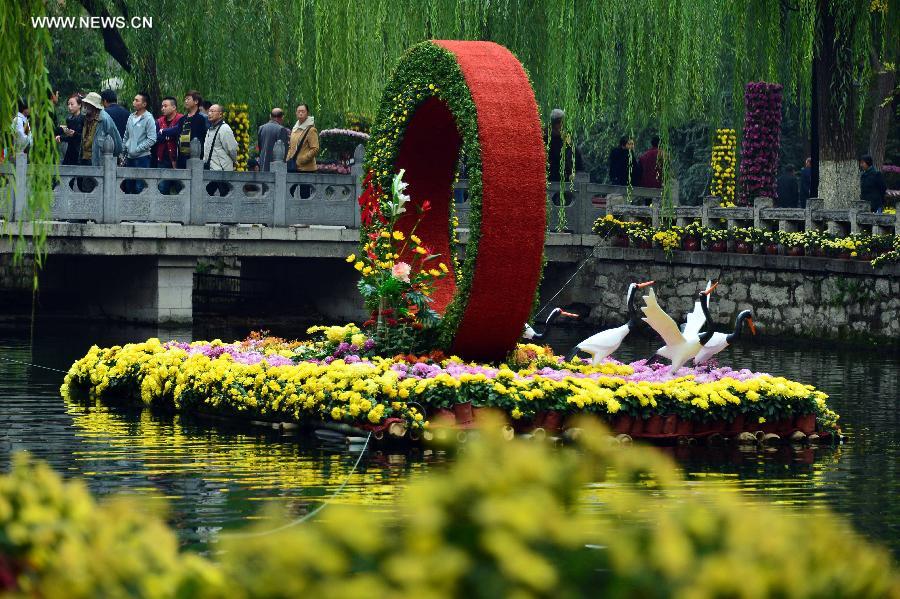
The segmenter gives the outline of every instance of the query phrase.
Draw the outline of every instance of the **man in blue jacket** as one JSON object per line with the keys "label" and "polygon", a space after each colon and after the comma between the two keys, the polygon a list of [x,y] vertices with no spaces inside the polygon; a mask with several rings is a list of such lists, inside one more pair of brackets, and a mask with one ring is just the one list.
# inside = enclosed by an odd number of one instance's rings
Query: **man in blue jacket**
{"label": "man in blue jacket", "polygon": [[102,106],[108,115],[112,118],[121,137],[124,137],[126,125],[129,115],[129,111],[124,107],[117,103],[117,93],[111,89],[107,89],[101,92],[100,96],[102,100]]}
{"label": "man in blue jacket", "polygon": [[[129,167],[150,168],[150,151],[156,143],[157,137],[155,120],[147,109],[149,98],[146,93],[140,92],[134,98],[133,105],[135,112],[129,116],[126,127],[126,131],[123,140],[125,165]],[[146,184],[141,180],[126,180],[126,193],[136,194],[141,192]]]}

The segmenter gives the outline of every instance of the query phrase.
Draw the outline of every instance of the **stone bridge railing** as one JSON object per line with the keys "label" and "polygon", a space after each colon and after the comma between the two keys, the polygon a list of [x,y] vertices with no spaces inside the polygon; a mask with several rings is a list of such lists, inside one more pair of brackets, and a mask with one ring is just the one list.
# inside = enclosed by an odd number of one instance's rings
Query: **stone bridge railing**
{"label": "stone bridge railing", "polygon": [[[268,226],[327,225],[359,228],[358,198],[360,190],[363,147],[357,149],[355,165],[348,175],[316,173],[288,173],[284,160],[285,149],[279,141],[270,172],[228,172],[204,170],[202,159],[190,159],[186,169],[119,168],[108,139],[100,166],[58,166],[51,220],[112,224],[124,222],[164,222],[188,225],[221,224],[260,224]],[[717,198],[707,198],[701,206],[676,206],[666,213],[659,189],[632,188],[630,195],[625,187],[588,183],[585,173],[579,173],[573,182],[548,184],[548,229],[588,234],[594,221],[608,212],[619,218],[642,220],[657,225],[670,215],[678,225],[697,220],[708,226],[755,226],[772,230],[797,231],[816,229],[842,234],[861,232],[896,233],[900,228],[898,216],[868,213],[865,203],[855,202],[846,210],[824,210],[822,200],[810,199],[805,209],[772,208],[772,199],[756,198],[753,207],[720,208]],[[0,216],[17,221],[25,218],[30,171],[47,167],[28,165],[26,155],[20,153],[14,162],[0,163],[0,197],[12,197],[12,213]],[[469,210],[466,179],[457,183],[454,200],[461,227],[467,226]],[[140,181],[143,187],[137,194],[128,188],[128,181]],[[200,153],[195,141],[195,155]]]}

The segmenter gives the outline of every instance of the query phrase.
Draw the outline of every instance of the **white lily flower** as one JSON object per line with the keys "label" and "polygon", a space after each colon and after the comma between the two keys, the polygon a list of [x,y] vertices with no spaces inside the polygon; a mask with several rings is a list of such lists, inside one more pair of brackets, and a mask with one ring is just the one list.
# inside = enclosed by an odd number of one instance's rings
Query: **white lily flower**
{"label": "white lily flower", "polygon": [[409,184],[402,180],[406,169],[401,169],[399,173],[394,176],[392,188],[395,203],[392,204],[392,212],[395,216],[405,212],[404,204],[410,201],[410,196],[403,193]]}

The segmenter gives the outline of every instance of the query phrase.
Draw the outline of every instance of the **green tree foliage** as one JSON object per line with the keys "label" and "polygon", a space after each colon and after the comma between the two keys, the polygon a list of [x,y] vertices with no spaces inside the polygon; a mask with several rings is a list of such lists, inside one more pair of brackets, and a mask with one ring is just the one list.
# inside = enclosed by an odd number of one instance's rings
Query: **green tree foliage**
{"label": "green tree foliage", "polygon": [[[0,149],[2,149],[4,166],[12,167],[15,144],[15,131],[12,126],[20,100],[24,100],[30,107],[30,124],[33,142],[28,151],[29,162],[53,166],[57,161],[54,115],[45,65],[48,61],[51,50],[51,40],[47,30],[32,27],[31,17],[44,15],[44,3],[39,0],[24,0],[0,3]],[[54,173],[51,168],[29,169],[29,192],[23,218],[19,223],[19,229],[13,230],[6,225],[0,226],[0,232],[7,235],[20,234],[22,223],[29,220],[36,221],[48,215],[52,200],[51,190]],[[12,208],[12,192],[16,183],[14,174],[1,174],[5,189],[0,195],[0,217],[5,217],[8,223]],[[34,231],[34,246],[40,250],[46,235],[46,229],[38,223]],[[20,235],[16,256],[20,256],[25,243],[24,238]],[[35,265],[40,267],[43,256],[39,250],[35,257]]]}

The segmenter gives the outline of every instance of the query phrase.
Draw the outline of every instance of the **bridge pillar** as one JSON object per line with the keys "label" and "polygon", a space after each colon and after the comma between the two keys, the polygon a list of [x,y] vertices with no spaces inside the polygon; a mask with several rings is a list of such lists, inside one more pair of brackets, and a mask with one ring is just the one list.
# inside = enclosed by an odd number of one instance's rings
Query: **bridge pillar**
{"label": "bridge pillar", "polygon": [[156,263],[156,322],[162,324],[190,324],[193,318],[192,302],[193,280],[196,264],[196,258],[188,257],[159,257]]}

